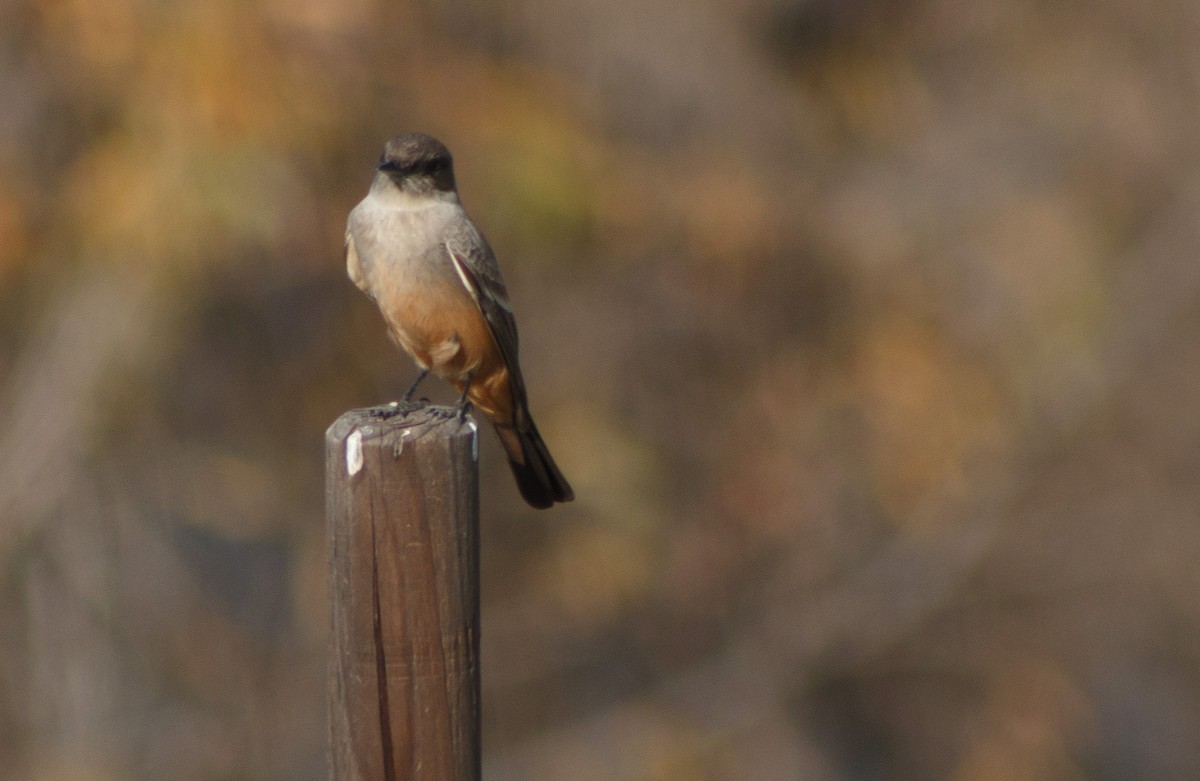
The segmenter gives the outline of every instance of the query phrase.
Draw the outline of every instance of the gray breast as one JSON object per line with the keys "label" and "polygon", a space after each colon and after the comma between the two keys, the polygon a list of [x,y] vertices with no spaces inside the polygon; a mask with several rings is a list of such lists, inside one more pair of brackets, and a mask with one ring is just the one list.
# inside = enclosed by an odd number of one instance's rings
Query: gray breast
{"label": "gray breast", "polygon": [[461,209],[451,204],[436,203],[416,208],[397,208],[380,204],[369,196],[354,209],[350,216],[349,227],[359,258],[360,265],[367,284],[374,289],[386,278],[390,286],[454,280],[455,274],[444,245]]}

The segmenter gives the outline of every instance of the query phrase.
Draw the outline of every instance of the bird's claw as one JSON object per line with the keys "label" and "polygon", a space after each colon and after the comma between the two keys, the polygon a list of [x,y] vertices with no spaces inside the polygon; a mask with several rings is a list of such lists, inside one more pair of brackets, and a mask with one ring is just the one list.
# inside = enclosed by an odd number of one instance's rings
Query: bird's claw
{"label": "bird's claw", "polygon": [[448,420],[457,418],[461,422],[465,421],[467,417],[473,409],[473,405],[469,401],[449,407],[439,406],[429,407],[430,414],[443,419]]}
{"label": "bird's claw", "polygon": [[403,417],[420,409],[428,403],[428,400],[423,399],[419,402],[406,401],[392,402],[385,406],[372,408],[369,413],[371,417],[377,418],[383,420],[387,420],[398,416]]}

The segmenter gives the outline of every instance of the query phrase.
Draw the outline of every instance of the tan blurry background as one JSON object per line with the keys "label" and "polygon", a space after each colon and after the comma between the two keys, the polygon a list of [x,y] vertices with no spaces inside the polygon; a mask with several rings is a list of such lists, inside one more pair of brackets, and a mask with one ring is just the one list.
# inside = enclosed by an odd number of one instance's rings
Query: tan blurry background
{"label": "tan blurry background", "polygon": [[1200,7],[1188,0],[953,2],[934,0],[427,0],[414,4],[367,0],[18,0],[0,4],[0,779],[47,781],[325,779],[322,432],[343,410],[396,398],[414,371],[386,340],[379,315],[345,278],[340,242],[346,213],[365,192],[382,142],[400,129],[433,132],[454,150],[463,200],[496,248],[516,305],[534,412],[579,500],[544,514],[523,506],[489,434],[482,462],[485,777],[497,781],[1200,779],[1200,75]]}

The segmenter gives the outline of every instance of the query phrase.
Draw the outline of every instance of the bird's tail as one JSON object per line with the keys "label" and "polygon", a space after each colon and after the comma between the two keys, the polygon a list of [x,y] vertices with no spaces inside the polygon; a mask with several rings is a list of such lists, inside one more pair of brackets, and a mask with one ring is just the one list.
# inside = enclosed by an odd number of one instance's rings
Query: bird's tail
{"label": "bird's tail", "polygon": [[513,426],[495,425],[496,432],[506,452],[521,495],[531,506],[541,509],[547,508],[558,502],[567,502],[574,499],[573,491],[557,467],[531,418],[526,415],[520,430]]}

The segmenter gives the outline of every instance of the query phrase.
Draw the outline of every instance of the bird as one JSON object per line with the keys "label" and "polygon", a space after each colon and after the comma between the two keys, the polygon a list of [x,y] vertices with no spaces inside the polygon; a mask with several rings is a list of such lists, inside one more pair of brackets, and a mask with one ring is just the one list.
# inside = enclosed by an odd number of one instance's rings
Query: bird
{"label": "bird", "polygon": [[517,328],[509,298],[492,248],[464,210],[458,195],[451,154],[445,144],[424,133],[409,132],[392,137],[385,145],[367,195],[349,213],[345,236],[345,258],[349,279],[379,307],[391,339],[413,359],[421,371],[403,399],[406,403],[429,372],[446,380],[460,392],[460,411],[472,404],[491,423],[506,454],[521,495],[530,506],[541,509],[574,499],[574,492],[555,463],[529,412],[525,383],[519,366]]}

